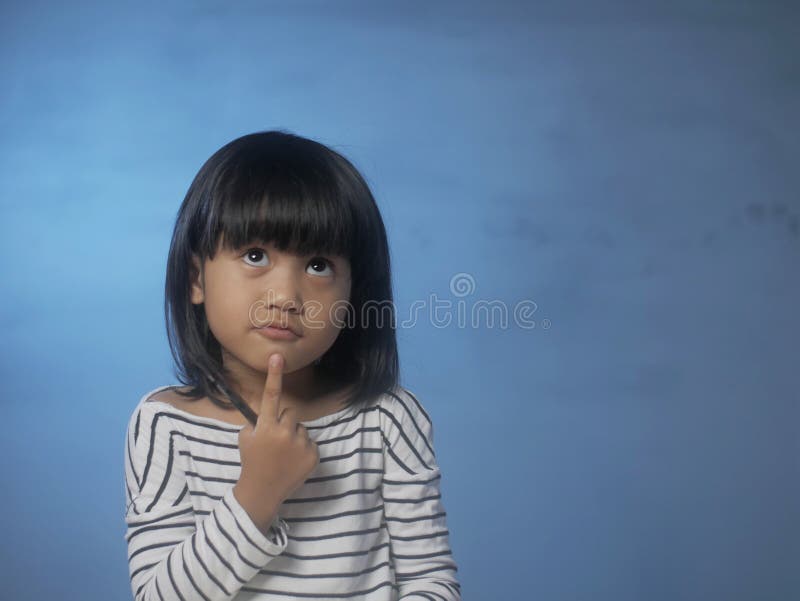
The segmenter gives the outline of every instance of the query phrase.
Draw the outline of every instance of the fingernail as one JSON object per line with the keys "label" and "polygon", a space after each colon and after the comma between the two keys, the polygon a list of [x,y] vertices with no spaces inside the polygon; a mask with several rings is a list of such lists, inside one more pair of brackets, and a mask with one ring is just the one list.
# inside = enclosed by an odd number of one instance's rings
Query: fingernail
{"label": "fingernail", "polygon": [[278,354],[274,354],[269,358],[269,363],[271,367],[278,367],[280,364],[281,356]]}

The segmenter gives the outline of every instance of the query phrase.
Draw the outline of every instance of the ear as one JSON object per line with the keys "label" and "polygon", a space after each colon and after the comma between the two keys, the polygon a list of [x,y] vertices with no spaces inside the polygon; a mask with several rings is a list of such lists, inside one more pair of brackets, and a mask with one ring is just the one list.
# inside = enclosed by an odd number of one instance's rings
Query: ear
{"label": "ear", "polygon": [[191,289],[190,294],[192,304],[202,304],[204,301],[204,288],[203,275],[199,259],[194,255],[192,255],[192,264],[190,268],[190,273]]}

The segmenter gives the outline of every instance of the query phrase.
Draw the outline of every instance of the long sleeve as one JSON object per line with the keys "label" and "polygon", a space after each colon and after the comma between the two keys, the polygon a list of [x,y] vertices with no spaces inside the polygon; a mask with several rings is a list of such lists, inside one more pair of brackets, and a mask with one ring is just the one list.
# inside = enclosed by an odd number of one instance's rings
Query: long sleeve
{"label": "long sleeve", "polygon": [[209,514],[198,519],[194,512],[186,475],[180,467],[180,448],[184,435],[164,410],[154,403],[141,402],[131,417],[126,438],[125,457],[125,480],[128,505],[126,511],[128,557],[132,591],[135,601],[203,599],[209,601],[231,600],[247,582],[274,557],[284,550],[287,543],[285,522],[277,517],[266,537],[255,525],[236,499],[231,485]]}
{"label": "long sleeve", "polygon": [[440,492],[441,473],[434,454],[432,422],[417,399],[404,387],[390,395],[391,401],[382,408],[381,420],[384,437],[385,471],[382,486],[386,520],[391,540],[391,549],[399,598],[408,601],[460,601],[460,585],[456,578],[457,567],[451,552],[445,512]]}

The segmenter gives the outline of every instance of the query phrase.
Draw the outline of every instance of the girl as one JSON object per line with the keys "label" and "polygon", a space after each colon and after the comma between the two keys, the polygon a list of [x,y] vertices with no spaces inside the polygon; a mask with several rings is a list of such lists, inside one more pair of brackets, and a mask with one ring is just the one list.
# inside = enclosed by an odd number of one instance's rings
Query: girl
{"label": "girl", "polygon": [[350,162],[323,144],[284,132],[267,131],[239,137],[214,153],[196,175],[180,208],[171,241],[167,267],[165,309],[169,342],[182,386],[162,386],[142,396],[130,419],[125,450],[127,547],[132,590],[136,600],[322,599],[415,600],[455,600],[461,597],[439,488],[441,475],[434,452],[432,422],[417,398],[399,383],[388,243],[383,222],[368,186]]}

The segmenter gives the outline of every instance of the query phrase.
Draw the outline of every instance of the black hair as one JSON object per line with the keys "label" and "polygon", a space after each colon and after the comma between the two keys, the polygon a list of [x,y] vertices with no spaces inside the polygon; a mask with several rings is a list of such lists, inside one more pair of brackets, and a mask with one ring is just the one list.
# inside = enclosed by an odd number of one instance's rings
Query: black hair
{"label": "black hair", "polygon": [[[223,367],[221,346],[209,329],[203,305],[192,304],[190,297],[191,281],[197,275],[192,263],[193,255],[203,262],[214,257],[221,239],[227,249],[237,249],[254,241],[271,242],[281,250],[301,254],[332,254],[347,257],[351,266],[351,293],[346,322],[332,346],[322,357],[314,372],[352,390],[344,404],[360,406],[397,386],[399,370],[389,251],[384,223],[370,189],[353,164],[337,152],[319,142],[284,131],[272,130],[244,135],[224,145],[205,162],[193,180],[179,210],[171,240],[167,264],[164,307],[168,340],[175,363],[175,376],[190,389],[179,394],[195,399],[206,397],[221,407],[236,407],[253,422],[256,415],[231,387]],[[389,319],[365,320],[361,317],[365,303],[377,304]]]}

